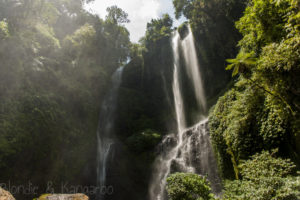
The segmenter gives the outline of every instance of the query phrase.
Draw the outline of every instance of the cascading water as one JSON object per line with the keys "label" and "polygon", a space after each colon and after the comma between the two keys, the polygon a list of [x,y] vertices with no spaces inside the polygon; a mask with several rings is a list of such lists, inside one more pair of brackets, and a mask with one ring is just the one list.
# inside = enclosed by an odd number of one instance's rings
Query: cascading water
{"label": "cascading water", "polygon": [[[179,69],[179,48],[180,38],[179,34],[175,34],[174,39],[173,37],[172,43],[174,59],[174,63],[173,82],[173,91],[175,107],[176,116],[177,124],[177,129],[179,133],[183,131],[183,130],[186,126],[186,121],[185,117],[184,104],[181,90],[180,86]],[[181,140],[181,138],[178,139]]]}
{"label": "cascading water", "polygon": [[193,83],[194,91],[198,105],[200,105],[204,113],[205,111],[206,113],[206,103],[204,89],[199,69],[200,69],[196,51],[194,39],[190,26],[188,27],[189,33],[186,37],[182,42],[182,49],[184,56],[184,57],[186,64],[186,69],[189,77],[192,81]]}
{"label": "cascading water", "polygon": [[182,89],[181,86],[179,69],[180,67],[180,49],[182,50],[184,59],[186,66],[185,68],[194,88],[195,95],[198,106],[204,113],[206,110],[206,103],[204,91],[200,73],[196,50],[194,43],[194,38],[191,29],[189,28],[189,33],[182,41],[178,32],[175,33],[172,40],[172,45],[174,57],[173,86],[174,101],[177,124],[177,135],[172,134],[165,137],[159,147],[161,153],[156,160],[154,166],[154,170],[149,190],[150,200],[163,200],[167,198],[165,189],[166,185],[166,179],[171,173],[176,172],[197,173],[202,175],[206,175],[211,184],[213,192],[217,194],[221,192],[221,181],[218,175],[217,165],[212,148],[207,128],[207,119],[205,119],[201,116],[198,120],[202,121],[191,128],[186,128],[186,120]]}
{"label": "cascading water", "polygon": [[97,134],[98,145],[97,154],[97,184],[100,189],[100,193],[97,195],[100,200],[104,199],[104,194],[100,194],[104,189],[106,182],[106,177],[107,166],[109,158],[113,156],[112,154],[114,143],[114,136],[113,131],[115,115],[116,108],[118,95],[118,91],[122,80],[123,67],[119,67],[115,72],[112,77],[112,87],[111,89],[105,98],[102,104],[100,114],[98,127]]}

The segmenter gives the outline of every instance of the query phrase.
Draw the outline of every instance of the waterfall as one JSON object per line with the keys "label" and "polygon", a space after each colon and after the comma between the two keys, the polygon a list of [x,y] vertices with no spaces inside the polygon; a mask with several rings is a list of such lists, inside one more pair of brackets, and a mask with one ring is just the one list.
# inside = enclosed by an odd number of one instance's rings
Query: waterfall
{"label": "waterfall", "polygon": [[200,68],[197,56],[194,39],[190,26],[188,26],[189,33],[186,37],[182,42],[182,50],[184,55],[184,59],[186,63],[186,69],[189,77],[192,81],[193,83],[194,91],[198,105],[199,107],[200,105],[202,109],[205,113],[206,111],[206,102],[205,98],[204,89],[199,69],[201,69]]}
{"label": "waterfall", "polygon": [[178,33],[173,37],[172,44],[174,59],[174,63],[173,82],[173,91],[175,107],[176,116],[177,124],[177,129],[180,134],[186,126],[185,114],[183,100],[182,94],[180,86],[179,69],[179,47],[180,37]]}
{"label": "waterfall", "polygon": [[[107,165],[110,157],[112,159],[113,154],[112,153],[114,145],[114,138],[113,129],[114,125],[116,105],[117,105],[118,92],[122,79],[123,67],[119,67],[115,72],[112,77],[112,87],[106,96],[103,102],[101,107],[98,127],[97,132],[97,140],[98,144],[97,153],[97,185],[100,189],[100,193],[105,190],[106,184],[106,179]],[[97,194],[100,200],[104,198],[104,194]]]}
{"label": "waterfall", "polygon": [[165,190],[167,177],[172,173],[177,172],[196,173],[204,176],[206,175],[211,184],[213,192],[216,194],[220,193],[221,189],[221,180],[218,175],[217,165],[212,148],[207,127],[207,120],[200,114],[199,123],[190,128],[186,128],[186,119],[185,106],[183,98],[180,69],[180,52],[182,51],[185,64],[185,69],[193,87],[198,108],[202,108],[203,113],[207,111],[205,97],[197,55],[193,34],[190,27],[188,29],[189,33],[182,41],[178,32],[174,33],[172,40],[172,44],[174,59],[173,82],[173,86],[174,104],[177,123],[177,134],[170,134],[165,137],[158,148],[160,150],[160,154],[154,164],[154,168],[150,185],[149,192],[150,200],[163,200],[167,199],[166,192]]}

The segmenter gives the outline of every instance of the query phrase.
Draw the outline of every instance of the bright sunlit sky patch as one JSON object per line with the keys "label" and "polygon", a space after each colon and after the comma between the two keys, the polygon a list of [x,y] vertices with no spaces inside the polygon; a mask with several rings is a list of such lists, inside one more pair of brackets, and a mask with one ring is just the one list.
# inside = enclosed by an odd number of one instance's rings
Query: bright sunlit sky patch
{"label": "bright sunlit sky patch", "polygon": [[169,13],[172,18],[173,18],[174,22],[174,26],[177,26],[187,19],[181,18],[180,20],[176,20],[174,14],[174,9],[173,5],[172,0],[96,0],[92,3],[86,5],[86,9],[91,12],[99,14],[100,17],[104,19],[107,13],[106,8],[111,6],[116,5],[129,14],[130,23],[125,25],[128,30],[129,30],[130,34],[130,38],[132,42],[137,42],[145,33],[147,21],[148,23],[152,19],[161,17],[165,13]]}

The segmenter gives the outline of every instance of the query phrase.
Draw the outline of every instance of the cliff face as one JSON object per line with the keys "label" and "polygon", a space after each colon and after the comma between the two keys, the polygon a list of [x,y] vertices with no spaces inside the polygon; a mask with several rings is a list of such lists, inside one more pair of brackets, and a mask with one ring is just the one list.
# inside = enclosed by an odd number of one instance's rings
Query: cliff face
{"label": "cliff face", "polygon": [[107,184],[113,186],[115,192],[111,195],[106,196],[110,199],[123,200],[132,199],[141,200],[148,196],[148,187],[150,178],[152,171],[152,166],[155,156],[154,148],[158,143],[163,135],[167,134],[170,130],[174,130],[176,126],[175,119],[173,115],[172,94],[172,75],[173,61],[170,46],[169,37],[160,43],[160,48],[164,49],[165,57],[161,57],[160,52],[154,54],[148,53],[142,58],[135,58],[129,64],[125,66],[121,86],[119,90],[118,103],[116,111],[115,133],[118,141],[113,154],[113,158],[109,161],[108,168]]}

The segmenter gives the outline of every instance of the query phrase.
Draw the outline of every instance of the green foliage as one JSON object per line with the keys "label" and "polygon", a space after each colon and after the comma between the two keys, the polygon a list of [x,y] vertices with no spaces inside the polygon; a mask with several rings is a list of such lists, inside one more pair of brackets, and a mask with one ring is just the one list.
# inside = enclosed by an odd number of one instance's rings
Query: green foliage
{"label": "green foliage", "polygon": [[38,43],[41,44],[47,45],[47,47],[44,46],[43,48],[48,48],[55,49],[60,48],[60,44],[59,40],[55,37],[55,34],[52,28],[45,24],[40,24],[40,23],[35,26],[35,27],[38,32]]}
{"label": "green foliage", "polygon": [[249,0],[173,0],[173,4],[175,8],[175,13],[177,17],[183,15],[188,19],[195,38],[195,45],[197,49],[200,65],[206,67],[202,67],[201,71],[203,78],[206,94],[208,99],[215,99],[220,93],[229,82],[231,78],[230,74],[224,69],[224,65],[227,65],[226,59],[235,56],[237,52],[237,44],[241,37],[241,36],[235,27],[235,21],[240,18],[248,1]]}
{"label": "green foliage", "polygon": [[205,177],[202,177],[196,174],[175,173],[171,175],[171,176],[167,178],[167,190],[170,200],[210,200],[214,199],[214,198],[211,192],[211,189],[208,182]]}
{"label": "green foliage", "polygon": [[5,21],[0,21],[0,39],[2,40],[8,37],[9,37],[8,23]]}
{"label": "green foliage", "polygon": [[160,19],[152,19],[150,23],[147,23],[147,27],[145,39],[146,41],[146,47],[149,48],[151,44],[156,42],[167,37],[171,37],[172,27],[173,22],[171,18],[168,14],[164,14],[162,18]]}
{"label": "green foliage", "polygon": [[[252,0],[248,6],[243,17],[237,23],[237,27],[243,35],[243,39],[240,42],[241,51],[236,58],[227,60],[231,63],[227,69],[234,68],[234,74],[240,73],[241,75],[237,81],[234,89],[221,98],[212,112],[210,120],[210,125],[213,142],[218,153],[220,165],[224,174],[228,165],[228,157],[230,157],[237,179],[240,172],[238,166],[243,159],[247,159],[252,155],[263,150],[270,150],[273,148],[278,148],[289,156],[292,156],[295,161],[299,158],[299,151],[297,150],[299,134],[299,126],[295,126],[299,112],[299,93],[295,92],[300,88],[300,83],[296,76],[298,77],[300,72],[299,67],[300,56],[299,51],[300,40],[295,23],[296,17],[299,10],[294,1],[290,0],[273,1],[271,0]],[[284,146],[289,146],[289,149],[280,149]],[[234,98],[228,98],[234,94]]]}
{"label": "green foliage", "polygon": [[276,151],[272,151],[271,153],[267,152],[263,152],[259,154],[252,156],[251,160],[248,160],[239,166],[242,176],[242,180],[230,181],[225,182],[225,192],[224,197],[225,199],[266,200],[272,199],[281,200],[297,200],[300,196],[300,177],[291,177],[290,175],[294,173],[295,166],[290,160],[286,159],[276,158],[275,155]]}
{"label": "green foliage", "polygon": [[[272,94],[281,100],[285,104],[289,107],[291,113],[295,115],[295,111],[300,112],[299,102],[300,104],[300,97],[298,92],[296,92],[300,86],[300,82],[298,78],[295,78],[300,74],[299,63],[300,59],[299,55],[300,51],[300,44],[299,35],[295,35],[295,36],[287,39],[279,43],[273,43],[263,48],[258,64],[257,69],[254,74],[254,78],[262,84],[268,91],[272,91]],[[277,81],[280,80],[280,82]]]}
{"label": "green foliage", "polygon": [[[234,89],[226,93],[224,97],[220,98],[211,115],[210,124],[211,135],[220,157],[220,166],[228,167],[228,157],[230,154],[233,166],[236,172],[236,178],[238,175],[238,171],[237,166],[240,159],[244,159],[256,152],[258,152],[263,149],[269,149],[280,146],[288,137],[288,133],[287,128],[290,123],[290,117],[288,108],[277,99],[270,95],[264,97],[264,93],[258,89],[245,87],[247,89],[240,88],[236,88],[243,91],[241,92]],[[226,170],[222,169],[224,175]]]}
{"label": "green foliage", "polygon": [[[59,183],[67,181],[76,184],[81,184],[84,168],[93,164],[96,146],[96,131],[101,100],[110,82],[110,77],[113,71],[127,60],[130,52],[129,34],[125,27],[101,19],[97,16],[86,12],[83,8],[84,1],[72,0],[19,0],[17,1],[0,1],[0,107],[0,168],[1,172],[0,179],[4,182],[12,181],[16,184],[24,185],[29,179],[42,190],[46,181],[53,180],[54,188]],[[93,176],[90,171],[85,176]]]}
{"label": "green foliage", "polygon": [[234,76],[238,74],[239,73],[245,73],[250,70],[249,68],[253,65],[257,64],[256,63],[256,60],[253,55],[253,53],[248,53],[240,52],[235,59],[227,59],[226,61],[231,64],[227,66],[226,69],[226,70],[230,70],[233,69],[232,76]]}
{"label": "green foliage", "polygon": [[131,59],[140,58],[142,58],[142,54],[144,50],[145,52],[145,47],[143,45],[135,43],[132,43],[130,48],[131,52],[130,50],[130,55]]}
{"label": "green foliage", "polygon": [[[152,19],[151,22],[147,23],[147,28],[145,37],[143,39],[143,45],[145,46],[145,50],[143,54],[144,56],[145,68],[149,67],[151,71],[155,74],[156,74],[163,70],[163,65],[169,64],[169,61],[173,60],[172,59],[170,53],[171,55],[171,50],[170,39],[173,31],[172,27],[173,23],[173,21],[169,15],[168,14],[164,14],[161,19]],[[154,59],[155,57],[157,61],[150,61]],[[156,68],[152,65],[157,65],[157,70]],[[158,66],[161,66],[160,69]],[[170,66],[166,66],[164,67],[168,67]]]}
{"label": "green foliage", "polygon": [[188,16],[189,16],[189,14],[192,8],[192,4],[193,0],[173,0],[173,3],[175,8],[176,18],[178,19],[181,15]]}
{"label": "green foliage", "polygon": [[182,15],[183,15],[189,19],[202,21],[202,22],[206,23],[211,20],[213,21],[217,19],[219,16],[217,15],[225,16],[230,18],[235,17],[236,13],[234,13],[238,10],[234,10],[243,4],[243,2],[239,2],[234,0],[200,0],[173,0],[173,2],[175,9],[176,18],[178,18]]}
{"label": "green foliage", "polygon": [[[240,29],[244,36],[244,37],[241,41],[241,47],[245,50],[250,51],[254,50],[259,56],[256,67],[252,69],[252,73],[251,82],[276,98],[288,107],[292,115],[296,115],[296,112],[299,111],[299,93],[295,92],[300,85],[299,80],[295,76],[300,73],[299,66],[299,33],[296,32],[297,28],[295,24],[291,24],[292,19],[296,17],[299,12],[299,8],[295,2],[291,0],[286,0],[284,1],[254,1],[252,5],[248,7],[249,11],[246,11],[245,16],[241,19],[239,23],[245,26]],[[258,25],[254,27],[247,27],[243,22],[243,20],[247,20],[253,25]],[[257,35],[259,36],[252,39],[248,35]],[[267,15],[267,13],[273,15],[266,18],[261,16]],[[244,42],[248,39],[250,43]],[[252,48],[248,46],[257,46]]]}
{"label": "green foliage", "polygon": [[[299,27],[300,21],[299,4],[300,3],[296,0],[293,0],[291,3],[291,7],[293,12],[289,14],[291,14],[288,19],[288,23],[285,27],[290,34],[290,36],[294,34],[299,34],[300,30],[300,25]],[[298,13],[297,11],[298,9]]]}
{"label": "green foliage", "polygon": [[288,15],[290,15],[292,10],[291,4],[293,0],[282,0],[278,1],[274,0],[252,0],[250,5],[247,7],[244,16],[235,24],[244,37],[239,44],[242,48],[248,51],[254,51],[257,53],[259,53],[262,47],[272,42],[279,42],[286,34],[285,29],[285,25],[288,19]]}
{"label": "green foliage", "polygon": [[300,179],[299,177],[279,178],[275,177],[269,177],[267,178],[261,178],[259,184],[249,181],[226,181],[225,186],[226,190],[224,199],[233,200],[241,200],[239,199],[248,200],[268,200],[272,199],[281,200],[295,200],[299,199]]}
{"label": "green foliage", "polygon": [[89,47],[93,44],[96,33],[96,32],[93,26],[89,24],[86,24],[84,25],[75,31],[71,38],[70,38],[73,43],[74,46],[78,46],[82,48],[84,48],[83,46]]}
{"label": "green foliage", "polygon": [[[209,121],[209,126],[212,143],[214,148],[218,163],[219,169],[223,178],[231,178],[234,171],[233,172],[233,167],[230,154],[228,153],[227,142],[223,134],[227,127],[230,122],[229,118],[228,118],[224,116],[228,116],[234,103],[236,100],[236,93],[238,93],[234,90],[229,90],[224,96],[220,97],[220,98],[217,103],[213,108],[213,112],[210,116]],[[218,112],[215,111],[218,110]],[[234,158],[233,161],[235,160]]]}
{"label": "green foliage", "polygon": [[119,8],[116,6],[110,6],[112,7],[108,7],[106,10],[108,13],[107,17],[106,15],[106,20],[113,22],[115,24],[129,23],[131,21],[128,18],[128,14],[120,8]]}
{"label": "green foliage", "polygon": [[290,38],[279,43],[273,43],[264,47],[261,56],[260,62],[258,66],[258,69],[262,71],[268,71],[273,73],[294,71],[298,71],[300,67],[298,65],[300,53],[300,49],[299,45],[300,41],[300,37],[298,34],[297,36]]}
{"label": "green foliage", "polygon": [[126,141],[126,143],[131,150],[135,152],[139,153],[151,150],[152,149],[161,141],[161,135],[157,133],[150,130],[146,130],[146,131],[130,136]]}
{"label": "green foliage", "polygon": [[296,167],[291,161],[292,160],[288,159],[276,158],[276,153],[279,153],[278,152],[277,148],[276,150],[272,150],[271,153],[267,151],[263,151],[262,153],[251,156],[251,159],[244,162],[239,166],[241,174],[243,180],[247,180],[255,182],[260,180],[259,179],[262,177],[266,178],[271,177],[280,177],[284,178],[293,173]]}

